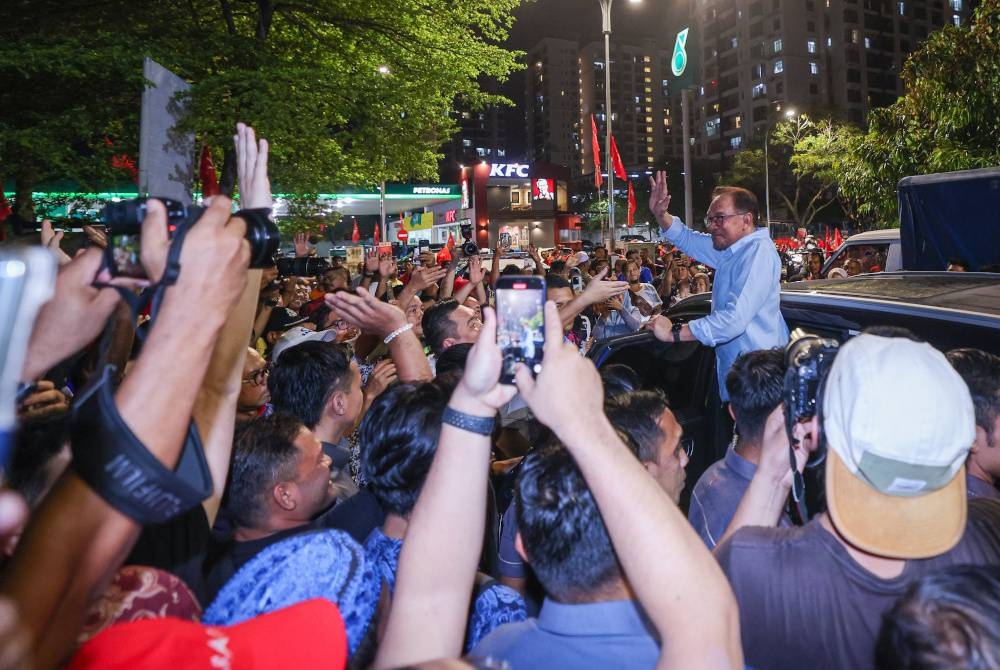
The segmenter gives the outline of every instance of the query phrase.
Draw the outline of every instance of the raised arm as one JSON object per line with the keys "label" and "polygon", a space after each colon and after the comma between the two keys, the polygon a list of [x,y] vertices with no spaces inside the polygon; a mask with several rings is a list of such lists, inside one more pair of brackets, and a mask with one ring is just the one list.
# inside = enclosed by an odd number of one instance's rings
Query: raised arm
{"label": "raised arm", "polygon": [[569,327],[578,315],[591,306],[609,299],[622,296],[628,287],[628,283],[621,281],[602,281],[611,268],[606,268],[594,276],[583,291],[559,310],[559,316],[564,326]]}
{"label": "raised arm", "polygon": [[[122,421],[153,456],[169,469],[175,467],[185,439],[197,393],[209,364],[216,339],[244,287],[249,254],[243,221],[229,216],[231,201],[219,196],[188,233],[180,260],[182,270],[175,285],[167,289],[159,312],[138,359],[114,397]],[[36,668],[56,667],[72,648],[90,601],[100,594],[127,554],[139,533],[140,525],[111,506],[70,469],[60,479],[35,514],[4,577],[1,589],[15,600],[32,637]],[[168,246],[166,211],[160,203],[151,200],[142,229],[143,263],[151,277],[161,276]]]}
{"label": "raised arm", "polygon": [[[590,361],[579,356],[574,346],[563,343],[558,313],[553,303],[546,304],[546,348],[541,371],[536,380],[523,365],[517,371],[517,388],[537,418],[554,431],[574,456],[599,507],[622,566],[643,607],[663,640],[659,667],[743,668],[737,605],[726,578],[681,512],[622,442],[604,414],[600,377]],[[663,547],[670,547],[669,560],[664,560]]]}
{"label": "raised arm", "polygon": [[495,287],[501,272],[500,266],[502,251],[501,243],[498,241],[493,252],[492,262],[489,281],[491,286]]}
{"label": "raised arm", "polygon": [[[474,256],[469,259],[469,280],[455,295],[455,299],[459,304],[463,304],[474,291],[479,290],[483,291],[484,296],[485,292],[482,288],[482,284],[484,276],[481,259],[477,256]],[[480,300],[481,304],[484,301]]]}
{"label": "raised arm", "polygon": [[[431,468],[413,511],[400,557],[393,602],[385,635],[380,645],[374,668],[394,668],[437,659],[458,658],[461,653],[481,544],[469,539],[483,537],[491,439],[489,435],[456,427],[446,419]],[[502,356],[496,342],[496,319],[492,309],[485,308],[482,333],[470,352],[464,374],[449,403],[449,410],[488,423],[494,419],[499,408],[514,396],[514,387],[499,385]]]}
{"label": "raised arm", "polygon": [[349,322],[367,332],[388,340],[387,344],[397,371],[398,378],[402,381],[424,381],[432,378],[430,367],[419,339],[406,320],[405,313],[396,305],[379,301],[364,290],[359,287],[357,295],[344,291],[334,294],[326,294],[325,301]]}

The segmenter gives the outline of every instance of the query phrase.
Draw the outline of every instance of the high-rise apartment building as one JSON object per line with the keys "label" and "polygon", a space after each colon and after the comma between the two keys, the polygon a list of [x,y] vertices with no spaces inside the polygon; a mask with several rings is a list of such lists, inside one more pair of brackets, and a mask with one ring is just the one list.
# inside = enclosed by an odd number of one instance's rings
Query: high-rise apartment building
{"label": "high-rise apartment building", "polygon": [[[605,168],[604,151],[606,122],[605,59],[603,42],[595,41],[583,45],[571,40],[548,38],[542,40],[528,51],[526,97],[527,125],[531,158],[569,166],[576,179],[594,172],[591,138],[591,113],[596,120],[602,153],[600,164]],[[653,39],[630,44],[613,39],[611,55],[612,132],[627,171],[643,172],[649,169],[664,152],[680,151],[680,105],[671,94],[668,74],[670,53],[659,48]]]}
{"label": "high-rise apartment building", "polygon": [[694,11],[701,47],[702,77],[694,98],[695,156],[719,159],[741,149],[791,110],[831,114],[862,125],[870,108],[890,105],[903,91],[899,73],[906,58],[930,32],[949,23],[961,24],[969,18],[968,0],[696,0]]}

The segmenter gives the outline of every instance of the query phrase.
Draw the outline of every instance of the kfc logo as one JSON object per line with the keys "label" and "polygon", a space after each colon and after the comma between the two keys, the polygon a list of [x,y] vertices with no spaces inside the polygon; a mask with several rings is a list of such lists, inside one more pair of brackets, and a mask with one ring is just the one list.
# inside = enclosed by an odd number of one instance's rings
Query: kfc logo
{"label": "kfc logo", "polygon": [[514,177],[521,178],[528,178],[529,166],[515,163],[516,164],[491,164],[490,177],[510,178]]}
{"label": "kfc logo", "polygon": [[554,181],[551,179],[535,179],[533,182],[533,199],[538,200],[554,200]]}

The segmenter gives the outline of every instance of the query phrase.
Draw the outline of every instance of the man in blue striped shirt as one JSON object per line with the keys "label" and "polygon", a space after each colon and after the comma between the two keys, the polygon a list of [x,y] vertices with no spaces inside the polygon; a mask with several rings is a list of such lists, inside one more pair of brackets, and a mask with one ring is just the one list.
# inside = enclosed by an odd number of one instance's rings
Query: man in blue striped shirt
{"label": "man in blue striped shirt", "polygon": [[647,324],[659,340],[669,342],[696,341],[715,348],[719,391],[723,401],[728,399],[724,380],[736,357],[743,352],[784,346],[789,338],[789,332],[781,314],[779,300],[780,260],[766,228],[755,226],[758,219],[758,203],[752,192],[738,187],[720,187],[716,189],[705,222],[708,233],[694,232],[668,212],[670,200],[665,173],[660,171],[651,180],[650,209],[660,226],[661,238],[672,243],[690,256],[715,268],[716,272],[712,293],[712,310],[708,316],[683,324],[675,324],[663,315]]}

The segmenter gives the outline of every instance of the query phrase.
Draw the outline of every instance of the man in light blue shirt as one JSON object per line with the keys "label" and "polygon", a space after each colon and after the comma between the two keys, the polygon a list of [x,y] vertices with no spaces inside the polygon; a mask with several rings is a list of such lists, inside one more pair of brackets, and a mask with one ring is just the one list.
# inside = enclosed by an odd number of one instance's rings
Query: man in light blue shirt
{"label": "man in light blue shirt", "polygon": [[716,272],[712,293],[712,309],[709,315],[682,325],[662,316],[652,321],[650,326],[657,338],[665,342],[697,341],[716,349],[718,384],[722,400],[728,400],[725,377],[737,356],[742,352],[786,346],[790,334],[781,314],[779,301],[780,261],[767,229],[757,227],[758,209],[756,197],[749,190],[733,187],[716,188],[706,218],[707,234],[693,231],[668,212],[670,200],[664,172],[658,172],[651,180],[650,208],[659,223],[662,239],[670,242],[690,256],[715,268]]}

